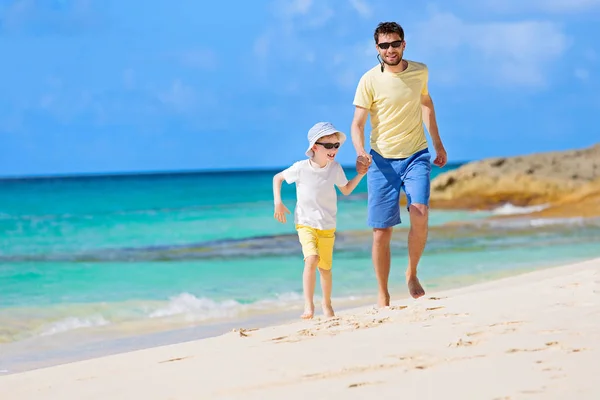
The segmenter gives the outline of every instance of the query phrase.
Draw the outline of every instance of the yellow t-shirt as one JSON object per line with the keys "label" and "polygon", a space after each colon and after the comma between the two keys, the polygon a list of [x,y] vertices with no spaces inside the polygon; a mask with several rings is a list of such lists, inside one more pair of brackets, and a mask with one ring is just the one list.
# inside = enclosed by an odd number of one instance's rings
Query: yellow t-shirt
{"label": "yellow t-shirt", "polygon": [[382,73],[380,64],[369,70],[361,77],[355,94],[354,105],[365,108],[370,111],[371,126],[370,147],[385,158],[406,158],[428,146],[424,131],[421,106],[421,94],[428,94],[428,70],[425,64],[407,60],[408,64],[407,68],[398,74],[385,69]]}

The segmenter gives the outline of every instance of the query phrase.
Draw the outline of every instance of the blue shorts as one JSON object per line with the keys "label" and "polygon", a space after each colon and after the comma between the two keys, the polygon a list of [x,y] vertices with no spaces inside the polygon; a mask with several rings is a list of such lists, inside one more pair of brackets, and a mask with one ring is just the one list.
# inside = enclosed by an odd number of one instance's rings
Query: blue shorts
{"label": "blue shorts", "polygon": [[407,158],[399,159],[386,159],[372,149],[370,153],[373,161],[367,173],[368,197],[368,225],[373,228],[388,228],[400,223],[400,194],[401,188],[407,195],[407,209],[414,203],[429,206],[430,188],[431,156],[428,149],[424,149]]}

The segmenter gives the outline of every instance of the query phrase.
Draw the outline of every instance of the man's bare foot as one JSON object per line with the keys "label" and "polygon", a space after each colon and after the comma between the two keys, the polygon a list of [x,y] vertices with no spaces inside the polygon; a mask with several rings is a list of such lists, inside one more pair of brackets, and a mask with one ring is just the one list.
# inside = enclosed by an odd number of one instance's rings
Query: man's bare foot
{"label": "man's bare foot", "polygon": [[390,297],[389,293],[385,293],[381,294],[381,292],[378,297],[378,307],[382,308],[384,307],[388,307],[390,304]]}
{"label": "man's bare foot", "polygon": [[323,303],[322,306],[323,312],[326,318],[334,317],[335,316],[334,311],[331,304],[327,304]]}
{"label": "man's bare foot", "polygon": [[314,304],[306,304],[304,309],[304,313],[301,316],[302,319],[312,319],[314,314]]}
{"label": "man's bare foot", "polygon": [[416,299],[422,297],[425,293],[425,292],[418,279],[415,275],[414,277],[407,277],[407,283],[410,295],[414,298]]}

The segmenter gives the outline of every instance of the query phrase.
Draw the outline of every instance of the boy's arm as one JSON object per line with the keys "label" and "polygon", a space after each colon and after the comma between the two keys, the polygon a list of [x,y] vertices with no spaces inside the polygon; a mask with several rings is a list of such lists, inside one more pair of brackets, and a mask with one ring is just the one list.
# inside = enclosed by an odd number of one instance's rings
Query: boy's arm
{"label": "boy's arm", "polygon": [[348,195],[352,193],[362,179],[366,174],[362,174],[358,173],[355,177],[350,180],[345,186],[339,187],[339,188],[343,195],[347,196]]}
{"label": "boy's arm", "polygon": [[286,213],[291,214],[288,208],[283,204],[281,196],[281,190],[282,184],[285,179],[282,172],[280,172],[274,176],[273,181],[273,191],[275,211],[274,212],[274,218],[282,223],[286,223]]}

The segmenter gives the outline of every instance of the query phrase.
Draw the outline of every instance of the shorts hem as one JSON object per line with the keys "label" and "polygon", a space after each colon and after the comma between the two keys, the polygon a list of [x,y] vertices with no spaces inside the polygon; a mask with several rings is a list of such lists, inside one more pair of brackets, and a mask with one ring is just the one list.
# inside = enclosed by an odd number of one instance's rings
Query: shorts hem
{"label": "shorts hem", "polygon": [[401,224],[401,219],[400,219],[395,220],[382,222],[378,222],[368,221],[368,226],[372,228],[379,229],[383,229],[395,226]]}

